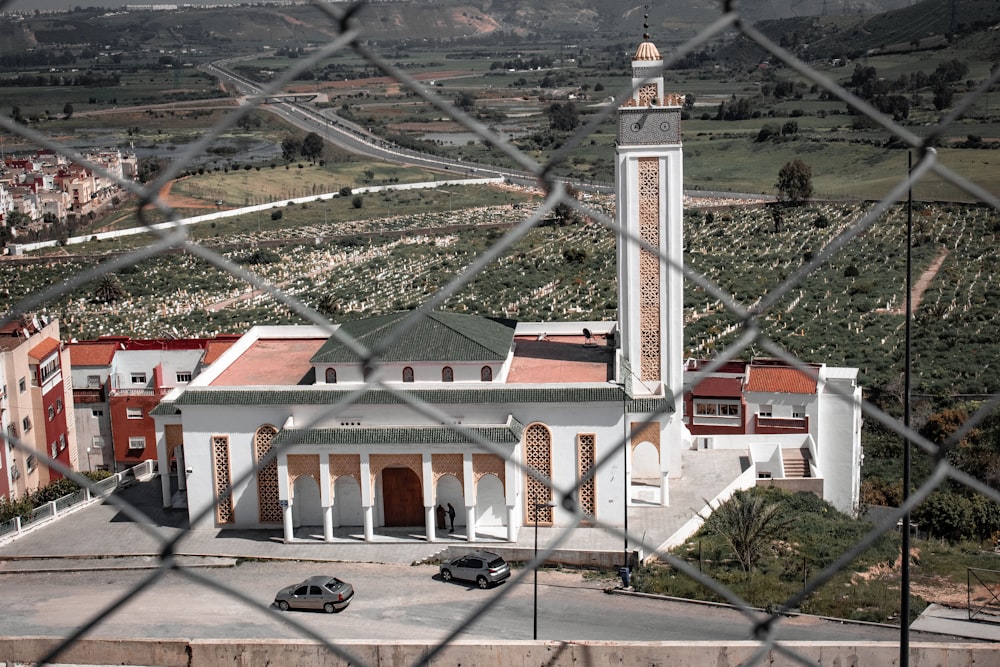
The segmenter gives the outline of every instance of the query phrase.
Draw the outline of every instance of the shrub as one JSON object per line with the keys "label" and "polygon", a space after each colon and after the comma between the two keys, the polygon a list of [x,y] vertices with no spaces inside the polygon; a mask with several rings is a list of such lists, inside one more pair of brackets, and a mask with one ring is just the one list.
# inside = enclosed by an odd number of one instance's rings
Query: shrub
{"label": "shrub", "polygon": [[283,211],[280,209],[276,209],[271,211],[271,220],[275,221],[283,218]]}

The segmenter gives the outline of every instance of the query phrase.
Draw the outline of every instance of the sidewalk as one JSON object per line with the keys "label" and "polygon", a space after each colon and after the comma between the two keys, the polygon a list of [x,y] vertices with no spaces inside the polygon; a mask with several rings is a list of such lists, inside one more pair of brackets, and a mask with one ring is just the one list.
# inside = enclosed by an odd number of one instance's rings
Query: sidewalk
{"label": "sidewalk", "polygon": [[[359,527],[335,528],[333,542],[324,542],[314,526],[296,529],[297,541],[285,544],[281,527],[270,530],[210,529],[188,530],[187,509],[163,508],[159,481],[156,477],[136,483],[108,498],[0,546],[0,572],[11,569],[15,560],[33,560],[38,567],[41,560],[62,559],[156,558],[175,539],[171,552],[178,556],[237,559],[242,558],[357,562],[412,563],[432,559],[450,547],[535,549],[536,528],[527,524],[520,529],[516,543],[506,541],[506,529],[496,528],[493,537],[478,533],[476,543],[469,543],[460,526],[456,532],[439,531],[436,542],[427,542],[422,529],[378,529],[372,542],[365,542]],[[709,451],[684,453],[684,478],[670,481],[670,507],[664,508],[654,501],[643,504],[642,500],[629,507],[628,549],[648,556],[694,516],[707,497],[713,497],[740,473],[739,459],[730,454]],[[621,554],[626,548],[624,536],[598,528],[576,528],[566,537],[561,528],[537,527],[537,546],[542,551],[562,536],[559,550]],[[114,504],[118,500],[129,504],[148,519],[140,524]],[[83,563],[79,567],[95,567],[94,563]],[[26,563],[18,568],[30,569]]]}

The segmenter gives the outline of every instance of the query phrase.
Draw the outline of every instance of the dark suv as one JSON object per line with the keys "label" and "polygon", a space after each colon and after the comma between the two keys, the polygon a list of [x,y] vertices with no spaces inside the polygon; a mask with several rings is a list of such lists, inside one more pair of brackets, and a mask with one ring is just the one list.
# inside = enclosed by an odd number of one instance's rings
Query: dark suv
{"label": "dark suv", "polygon": [[510,577],[510,568],[503,558],[493,552],[475,551],[453,559],[440,565],[440,573],[443,580],[448,581],[455,579],[474,581],[483,590]]}

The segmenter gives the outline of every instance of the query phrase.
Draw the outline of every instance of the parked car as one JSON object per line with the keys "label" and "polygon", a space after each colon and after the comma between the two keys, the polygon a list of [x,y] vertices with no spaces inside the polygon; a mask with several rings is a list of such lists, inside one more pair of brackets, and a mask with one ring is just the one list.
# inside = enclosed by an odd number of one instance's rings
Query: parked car
{"label": "parked car", "polygon": [[275,603],[283,612],[292,609],[322,610],[328,613],[339,612],[348,606],[354,595],[354,590],[351,584],[330,576],[313,576],[300,583],[282,589],[275,595]]}
{"label": "parked car", "polygon": [[475,551],[441,564],[440,569],[440,574],[443,580],[448,581],[455,579],[475,581],[479,587],[485,589],[510,577],[510,568],[501,556],[495,553],[483,551]]}

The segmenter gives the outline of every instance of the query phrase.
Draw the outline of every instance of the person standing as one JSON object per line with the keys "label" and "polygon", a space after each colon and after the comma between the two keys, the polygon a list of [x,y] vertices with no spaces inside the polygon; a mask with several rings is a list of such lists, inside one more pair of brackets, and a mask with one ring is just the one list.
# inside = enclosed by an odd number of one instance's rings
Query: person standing
{"label": "person standing", "polygon": [[447,503],[448,510],[447,510],[450,521],[450,528],[449,532],[454,532],[454,524],[456,513],[455,509],[451,503]]}
{"label": "person standing", "polygon": [[440,504],[438,504],[436,510],[436,521],[438,529],[444,529],[446,526],[446,513],[444,507]]}

